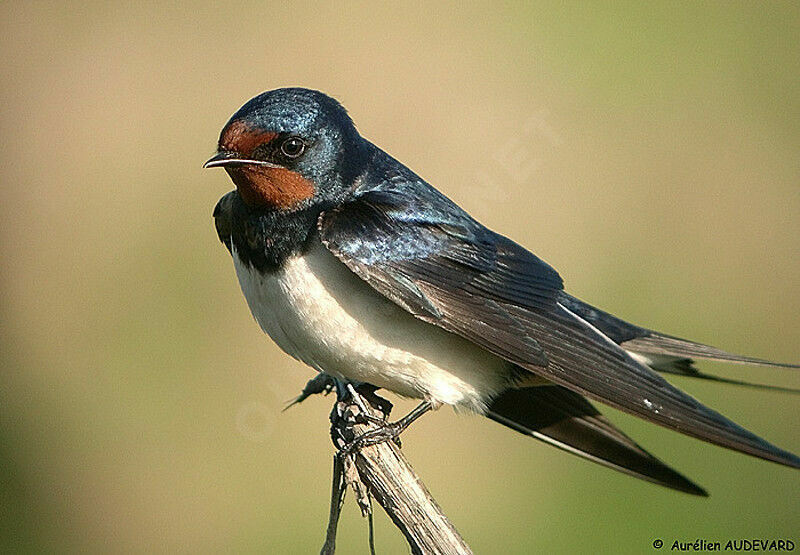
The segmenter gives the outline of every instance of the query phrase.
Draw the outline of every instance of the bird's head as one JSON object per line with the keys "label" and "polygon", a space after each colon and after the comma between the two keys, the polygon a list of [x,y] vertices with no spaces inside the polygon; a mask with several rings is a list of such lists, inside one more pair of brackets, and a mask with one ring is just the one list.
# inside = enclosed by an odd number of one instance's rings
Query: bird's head
{"label": "bird's head", "polygon": [[343,107],[334,99],[320,92],[299,88],[285,88],[265,92],[251,99],[237,111],[223,128],[219,138],[217,154],[205,163],[204,167],[224,167],[228,173],[245,203],[255,208],[294,210],[317,204],[324,205],[337,200],[345,194],[364,164],[363,141]]}

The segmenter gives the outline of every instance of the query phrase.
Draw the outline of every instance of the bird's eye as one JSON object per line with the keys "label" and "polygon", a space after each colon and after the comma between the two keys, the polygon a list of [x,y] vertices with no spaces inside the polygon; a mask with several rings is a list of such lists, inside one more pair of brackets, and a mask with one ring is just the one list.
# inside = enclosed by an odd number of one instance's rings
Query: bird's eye
{"label": "bird's eye", "polygon": [[288,137],[281,145],[281,153],[288,158],[296,158],[303,154],[306,147],[305,143],[299,137]]}

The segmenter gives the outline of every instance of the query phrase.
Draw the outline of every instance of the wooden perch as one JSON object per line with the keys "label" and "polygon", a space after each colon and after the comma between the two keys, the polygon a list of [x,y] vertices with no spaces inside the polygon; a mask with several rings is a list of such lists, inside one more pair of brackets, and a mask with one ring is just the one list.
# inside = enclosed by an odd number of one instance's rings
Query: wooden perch
{"label": "wooden perch", "polygon": [[[355,492],[363,515],[371,517],[370,497],[374,497],[403,534],[414,554],[471,554],[471,550],[447,518],[401,452],[398,442],[388,441],[356,449],[351,454],[341,451],[360,435],[380,425],[361,418],[364,409],[370,417],[385,419],[391,409],[391,404],[370,391],[363,390],[359,400],[349,396],[338,400],[331,413],[331,436],[335,446],[340,450],[334,457],[334,470],[330,517],[325,545],[322,550],[323,555],[334,554],[338,520],[346,489],[349,485]],[[372,528],[370,522],[370,544],[372,548]]]}

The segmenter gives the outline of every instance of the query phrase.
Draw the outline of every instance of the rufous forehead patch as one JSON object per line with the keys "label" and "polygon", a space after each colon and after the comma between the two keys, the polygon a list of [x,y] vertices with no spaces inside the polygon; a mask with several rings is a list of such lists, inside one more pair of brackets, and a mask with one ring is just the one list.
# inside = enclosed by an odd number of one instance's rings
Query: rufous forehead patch
{"label": "rufous forehead patch", "polygon": [[219,142],[219,149],[222,151],[236,152],[243,156],[249,156],[255,148],[262,144],[269,142],[279,135],[278,133],[257,129],[250,126],[242,120],[235,120],[224,129]]}

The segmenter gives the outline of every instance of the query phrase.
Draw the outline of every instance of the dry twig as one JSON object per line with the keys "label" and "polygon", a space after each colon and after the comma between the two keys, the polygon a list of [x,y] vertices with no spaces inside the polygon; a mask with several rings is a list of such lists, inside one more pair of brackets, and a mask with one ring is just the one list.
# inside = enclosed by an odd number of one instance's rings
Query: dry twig
{"label": "dry twig", "polygon": [[470,554],[471,550],[447,518],[403,455],[397,442],[389,441],[356,449],[350,455],[342,451],[363,433],[380,425],[363,417],[363,408],[372,419],[388,417],[392,405],[368,389],[361,389],[361,402],[349,395],[338,400],[331,413],[331,437],[339,452],[335,456],[330,518],[322,554],[334,554],[336,530],[345,492],[348,486],[355,491],[363,515],[371,517],[370,497],[374,497],[406,538],[413,554]]}

